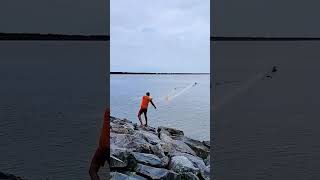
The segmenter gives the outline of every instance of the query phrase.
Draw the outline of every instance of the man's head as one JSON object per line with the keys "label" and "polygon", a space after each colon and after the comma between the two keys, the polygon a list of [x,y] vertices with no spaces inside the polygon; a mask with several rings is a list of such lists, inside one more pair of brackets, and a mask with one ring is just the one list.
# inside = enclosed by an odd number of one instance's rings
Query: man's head
{"label": "man's head", "polygon": [[146,92],[146,95],[149,96],[150,96],[150,92]]}

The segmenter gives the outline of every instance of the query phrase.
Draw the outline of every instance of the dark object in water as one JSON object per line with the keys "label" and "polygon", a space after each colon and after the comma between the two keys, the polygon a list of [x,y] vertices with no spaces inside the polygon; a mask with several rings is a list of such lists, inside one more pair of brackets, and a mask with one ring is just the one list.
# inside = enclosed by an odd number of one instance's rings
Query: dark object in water
{"label": "dark object in water", "polygon": [[271,73],[271,74],[266,74],[265,77],[268,78],[272,78],[272,72],[273,73],[274,73],[278,71],[277,66],[273,66]]}
{"label": "dark object in water", "polygon": [[272,72],[277,72],[278,71],[276,66],[273,66]]}

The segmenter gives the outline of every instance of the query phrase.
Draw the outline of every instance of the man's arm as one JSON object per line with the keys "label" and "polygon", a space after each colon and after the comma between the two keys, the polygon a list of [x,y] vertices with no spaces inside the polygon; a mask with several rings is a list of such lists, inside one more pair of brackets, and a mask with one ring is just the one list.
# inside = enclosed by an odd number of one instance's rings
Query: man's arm
{"label": "man's arm", "polygon": [[153,106],[156,110],[157,109],[152,100],[150,100],[150,102]]}

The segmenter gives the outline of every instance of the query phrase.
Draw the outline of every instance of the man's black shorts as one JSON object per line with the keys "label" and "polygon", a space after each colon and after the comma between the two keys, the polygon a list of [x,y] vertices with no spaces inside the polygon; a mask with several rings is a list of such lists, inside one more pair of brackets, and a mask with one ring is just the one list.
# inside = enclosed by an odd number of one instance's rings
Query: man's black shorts
{"label": "man's black shorts", "polygon": [[145,113],[146,114],[148,109],[144,108],[140,108],[138,115],[142,115],[140,114]]}

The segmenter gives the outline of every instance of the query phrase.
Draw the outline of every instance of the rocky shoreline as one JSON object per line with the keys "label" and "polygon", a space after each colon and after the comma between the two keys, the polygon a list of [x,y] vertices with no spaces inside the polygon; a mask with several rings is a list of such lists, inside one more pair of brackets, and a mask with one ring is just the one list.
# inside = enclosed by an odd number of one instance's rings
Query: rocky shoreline
{"label": "rocky shoreline", "polygon": [[176,129],[164,127],[152,128],[154,127],[139,127],[137,124],[127,120],[113,117],[110,117],[110,142],[111,146],[110,173],[111,179],[115,180],[130,179],[134,180],[153,179],[159,179],[182,180],[186,179],[191,180],[210,180],[210,141],[198,141],[184,136],[184,132]]}

